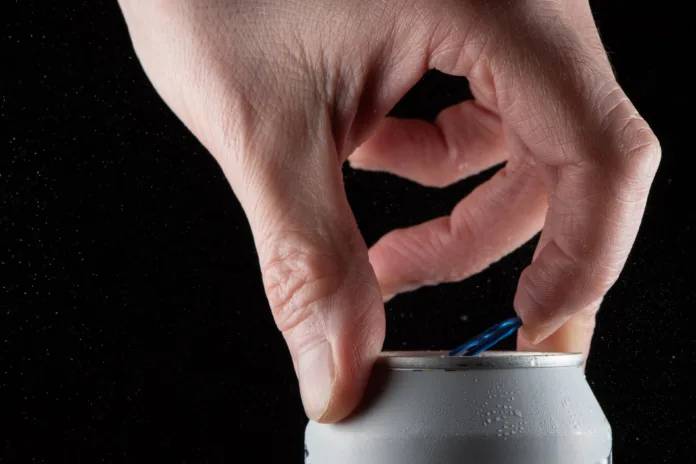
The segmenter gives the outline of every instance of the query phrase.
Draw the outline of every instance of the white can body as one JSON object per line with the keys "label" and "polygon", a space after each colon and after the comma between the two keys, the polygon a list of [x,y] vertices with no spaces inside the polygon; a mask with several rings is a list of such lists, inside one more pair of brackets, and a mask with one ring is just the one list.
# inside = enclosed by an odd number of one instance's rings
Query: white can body
{"label": "white can body", "polygon": [[306,430],[305,453],[306,464],[611,464],[612,435],[610,427],[581,370],[582,356],[573,354],[490,352],[474,357],[448,357],[439,352],[385,352],[376,365],[362,405],[351,417],[338,424],[309,423]]}

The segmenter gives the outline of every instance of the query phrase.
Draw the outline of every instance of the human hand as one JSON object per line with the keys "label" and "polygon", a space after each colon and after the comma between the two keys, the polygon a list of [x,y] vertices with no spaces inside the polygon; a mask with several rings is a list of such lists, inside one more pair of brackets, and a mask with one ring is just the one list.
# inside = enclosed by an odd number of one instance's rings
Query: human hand
{"label": "human hand", "polygon": [[[421,286],[465,279],[507,254],[543,230],[533,261],[522,273],[513,305],[525,324],[517,342],[520,349],[588,352],[600,300],[617,279],[634,241],[661,153],[655,136],[616,83],[586,0],[515,0],[507,2],[456,0],[119,0],[138,56],[159,94],[219,162],[251,224],[270,307],[292,355],[308,417],[325,423],[344,419],[360,401],[372,365],[381,349],[385,329],[383,299]],[[341,166],[347,158],[357,168],[386,171],[431,186],[445,186],[506,160],[506,166],[459,203],[450,216],[387,234],[367,252],[343,190]],[[475,100],[445,110],[434,124],[383,118],[429,68],[468,77]]]}

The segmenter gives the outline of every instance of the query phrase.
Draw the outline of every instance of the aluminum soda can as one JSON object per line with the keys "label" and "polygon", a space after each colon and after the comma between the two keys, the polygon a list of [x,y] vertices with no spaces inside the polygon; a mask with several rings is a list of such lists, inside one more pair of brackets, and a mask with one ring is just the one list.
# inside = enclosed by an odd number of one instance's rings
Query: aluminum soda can
{"label": "aluminum soda can", "polygon": [[582,354],[487,351],[474,357],[453,357],[444,352],[407,352],[383,352],[375,365],[362,403],[350,417],[336,424],[320,424],[310,420],[305,433],[305,464],[610,464],[612,460],[612,437],[611,428],[584,375]]}

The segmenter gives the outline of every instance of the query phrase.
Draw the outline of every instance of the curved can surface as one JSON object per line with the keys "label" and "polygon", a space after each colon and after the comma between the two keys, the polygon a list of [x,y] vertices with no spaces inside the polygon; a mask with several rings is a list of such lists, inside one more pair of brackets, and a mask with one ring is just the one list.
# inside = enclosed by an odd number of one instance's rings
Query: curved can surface
{"label": "curved can surface", "polygon": [[310,421],[305,432],[305,463],[310,464],[610,464],[612,444],[611,428],[588,384],[581,368],[583,357],[579,354],[500,352],[490,351],[475,357],[448,357],[445,352],[384,352],[376,363],[363,403],[351,417],[337,424],[320,424]]}

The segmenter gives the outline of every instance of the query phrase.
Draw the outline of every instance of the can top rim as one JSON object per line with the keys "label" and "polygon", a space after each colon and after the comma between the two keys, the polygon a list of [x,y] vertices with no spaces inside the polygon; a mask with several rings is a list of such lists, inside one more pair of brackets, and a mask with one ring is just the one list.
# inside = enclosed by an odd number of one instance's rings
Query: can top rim
{"label": "can top rim", "polygon": [[377,364],[387,365],[389,369],[400,370],[466,370],[489,369],[540,368],[579,367],[583,364],[584,356],[580,353],[514,352],[516,351],[487,351],[475,356],[448,356],[448,351],[387,351],[381,353]]}

